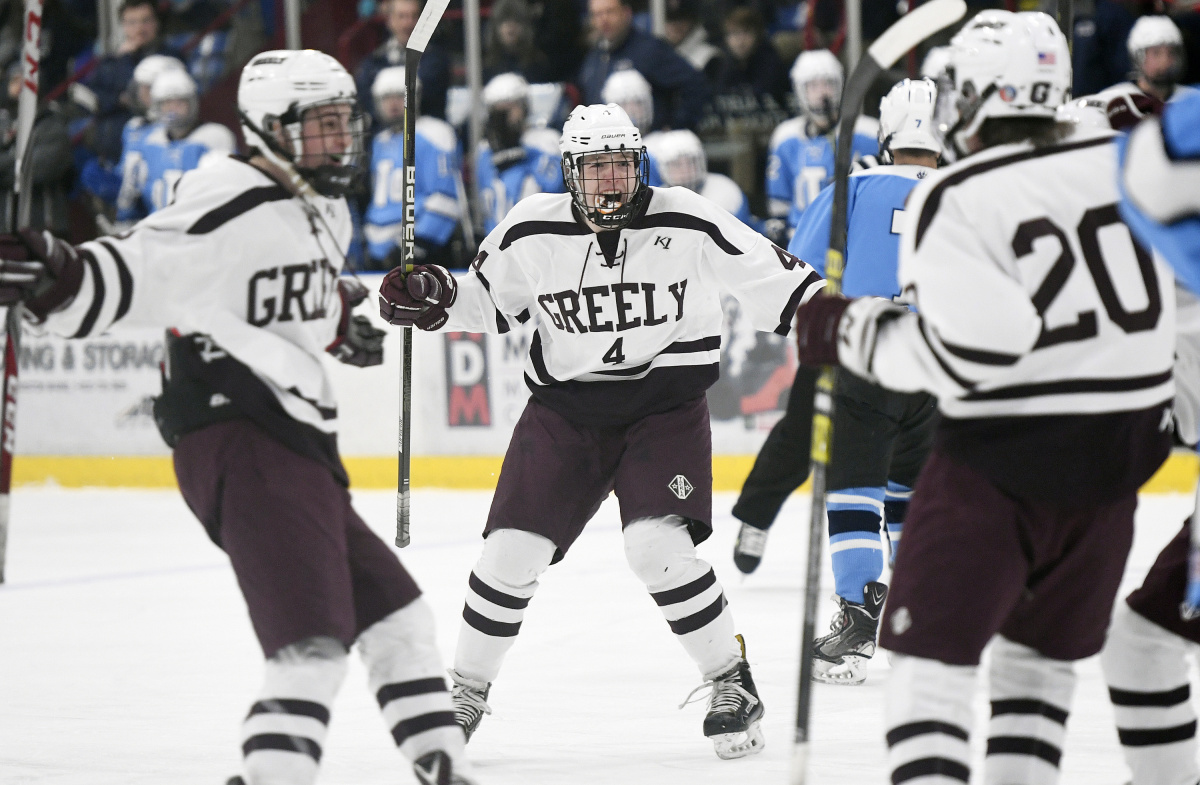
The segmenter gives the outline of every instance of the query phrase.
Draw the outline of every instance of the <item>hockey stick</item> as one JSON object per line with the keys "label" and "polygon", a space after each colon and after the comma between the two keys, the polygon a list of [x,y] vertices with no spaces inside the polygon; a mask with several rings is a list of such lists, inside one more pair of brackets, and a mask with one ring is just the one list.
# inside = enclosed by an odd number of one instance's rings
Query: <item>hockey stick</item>
{"label": "hockey stick", "polygon": [[[907,14],[889,28],[872,44],[847,81],[842,97],[840,126],[835,161],[835,185],[829,250],[826,259],[826,294],[840,295],[847,236],[848,183],[855,123],[861,112],[866,93],[877,77],[922,41],[961,18],[966,12],[965,0],[931,0]],[[803,617],[798,694],[791,780],[792,785],[802,785],[806,780],[810,730],[814,639],[825,525],[826,474],[830,458],[836,368],[824,367],[819,377],[815,394],[812,436],[812,498]]]}
{"label": "hockey stick", "polygon": [[[32,159],[31,139],[37,110],[40,51],[40,36],[42,24],[43,0],[26,0],[23,20],[22,81],[19,93],[14,177],[15,209],[8,226],[14,230],[29,226],[31,217]],[[5,320],[2,396],[0,403],[0,584],[5,580],[6,551],[10,512],[12,468],[15,442],[18,364],[23,307],[19,304],[9,307]]]}
{"label": "hockey stick", "polygon": [[[405,276],[413,270],[415,257],[415,127],[417,116],[417,71],[421,58],[450,0],[428,0],[409,38],[405,53],[405,66],[404,173],[404,208],[401,221],[402,266]],[[404,327],[402,334],[402,368],[399,424],[396,546],[402,548],[410,543],[410,481],[412,327]]]}

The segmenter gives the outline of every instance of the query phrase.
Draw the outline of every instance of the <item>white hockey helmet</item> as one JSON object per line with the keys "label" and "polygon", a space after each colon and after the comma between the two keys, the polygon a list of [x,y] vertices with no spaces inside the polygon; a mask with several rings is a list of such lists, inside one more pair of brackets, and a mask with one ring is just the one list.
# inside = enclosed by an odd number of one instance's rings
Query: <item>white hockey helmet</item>
{"label": "white hockey helmet", "polygon": [[804,51],[795,59],[789,73],[798,106],[803,116],[814,123],[822,133],[830,129],[838,122],[844,80],[844,68],[838,59],[828,49]]}
{"label": "white hockey helmet", "polygon": [[373,99],[377,102],[385,95],[404,95],[406,91],[406,66],[390,66],[380,70],[373,81],[371,89]]}
{"label": "white hockey helmet", "polygon": [[1056,115],[1059,119],[1071,123],[1079,130],[1110,130],[1111,127],[1106,110],[1106,106],[1097,96],[1089,96],[1071,100],[1057,108]]}
{"label": "white hockey helmet", "polygon": [[[1166,16],[1142,16],[1136,22],[1131,30],[1127,40],[1128,53],[1136,77],[1144,77],[1153,84],[1165,86],[1174,85],[1182,75],[1184,64],[1184,54],[1182,34],[1172,19]],[[1145,73],[1144,69],[1147,49],[1157,46],[1165,46],[1171,49],[1173,56],[1173,65],[1167,72],[1153,77]]]}
{"label": "white hockey helmet", "polygon": [[929,49],[920,66],[920,77],[936,81],[943,72],[950,61],[950,46],[936,46]]}
{"label": "white hockey helmet", "polygon": [[703,187],[708,174],[706,155],[701,141],[697,135],[688,129],[667,132],[662,135],[662,142],[653,148],[660,174],[666,186],[681,186],[698,193]]}
{"label": "white hockey helmet", "polygon": [[601,93],[601,100],[607,104],[616,104],[626,111],[634,125],[645,134],[652,128],[654,111],[651,85],[640,72],[631,68],[612,72],[606,80]]}
{"label": "white hockey helmet", "polygon": [[[362,175],[362,150],[365,122],[357,107],[355,81],[332,56],[313,50],[273,50],[256,55],[242,70],[238,91],[238,112],[246,141],[268,159],[288,172],[297,186],[305,184],[324,196],[340,197],[356,187]],[[350,138],[341,151],[328,153],[326,162],[313,166],[302,166],[298,163],[305,154],[304,117],[306,112],[327,106],[349,106],[351,110],[348,132]]]}
{"label": "white hockey helmet", "polygon": [[977,133],[985,120],[996,118],[1054,118],[1057,107],[1069,98],[1072,80],[1070,57],[1066,39],[1051,16],[1038,12],[1013,12],[990,9],[978,13],[951,41],[951,57],[941,89],[950,92],[951,101],[939,101],[939,111],[949,115],[937,118],[947,148],[953,146],[960,153],[967,153],[967,141]]}
{"label": "white hockey helmet", "polygon": [[[605,229],[620,229],[627,225],[634,217],[649,193],[646,151],[640,131],[635,127],[625,111],[615,104],[578,105],[567,118],[560,143],[565,184],[577,208],[594,224]],[[586,164],[596,164],[601,162],[611,165],[609,169],[585,169]]]}
{"label": "white hockey helmet", "polygon": [[[194,127],[198,116],[198,95],[196,83],[186,71],[174,69],[168,69],[159,74],[151,84],[150,95],[149,119],[155,122],[161,122],[173,136],[178,137],[184,135]],[[188,108],[183,112],[164,110],[164,103],[170,101],[185,101]]]}
{"label": "white hockey helmet", "polygon": [[135,68],[130,88],[137,105],[143,113],[149,112],[151,102],[149,91],[156,77],[167,70],[176,70],[186,72],[186,67],[181,61],[174,57],[163,55],[148,55],[141,60]]}
{"label": "white hockey helmet", "polygon": [[529,84],[525,78],[518,74],[509,72],[497,75],[490,80],[482,91],[482,97],[485,107],[490,108],[500,103],[521,102],[527,104],[530,90]]}
{"label": "white hockey helmet", "polygon": [[892,163],[894,150],[921,150],[941,155],[942,146],[936,134],[933,118],[937,100],[937,87],[930,79],[905,79],[893,86],[880,102],[880,122],[879,139],[881,160],[885,163]]}

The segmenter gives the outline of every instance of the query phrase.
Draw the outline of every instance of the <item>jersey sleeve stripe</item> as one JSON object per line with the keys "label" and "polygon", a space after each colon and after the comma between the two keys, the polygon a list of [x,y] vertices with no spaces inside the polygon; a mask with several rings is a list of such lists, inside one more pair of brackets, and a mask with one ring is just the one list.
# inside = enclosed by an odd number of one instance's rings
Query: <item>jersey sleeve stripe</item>
{"label": "jersey sleeve stripe", "polygon": [[701,352],[721,349],[721,337],[718,335],[687,341],[677,341],[671,344],[661,351],[662,354],[674,353],[682,353]]}
{"label": "jersey sleeve stripe", "polygon": [[946,190],[959,184],[976,175],[983,174],[997,168],[1043,157],[1111,143],[1113,138],[1107,135],[1074,143],[1041,147],[985,161],[966,167],[936,182],[927,195],[918,220],[913,248],[919,248],[925,233],[934,219],[942,198]]}
{"label": "jersey sleeve stripe", "polygon": [[265,203],[291,199],[292,195],[288,190],[279,185],[272,185],[253,188],[240,194],[228,202],[210,211],[197,220],[186,232],[192,235],[205,234],[215,230],[229,221]]}
{"label": "jersey sleeve stripe", "polygon": [[630,229],[643,229],[665,227],[677,228],[696,231],[707,234],[721,250],[730,255],[741,255],[743,252],[726,239],[715,224],[692,215],[675,212],[664,212],[660,213],[648,213],[634,220],[630,225]]}
{"label": "jersey sleeve stripe", "polygon": [[927,323],[922,317],[918,316],[919,333],[926,344],[935,360],[947,376],[956,384],[965,391],[971,390],[975,387],[976,383],[958,374],[942,356],[942,348],[939,339],[932,334]]}
{"label": "jersey sleeve stripe", "polygon": [[824,284],[823,278],[815,271],[811,271],[792,293],[780,316],[780,322],[773,332],[785,337],[789,334],[796,310],[811,286]]}
{"label": "jersey sleeve stripe", "polygon": [[111,243],[105,240],[100,240],[99,244],[109,251],[116,265],[120,289],[120,295],[119,302],[113,322],[120,321],[127,313],[131,305],[133,292],[133,278],[123,257]]}
{"label": "jersey sleeve stripe", "polygon": [[978,364],[1000,366],[1011,366],[1020,360],[1021,356],[959,346],[948,342],[943,339],[939,342],[949,353],[964,360]]}
{"label": "jersey sleeve stripe", "polygon": [[[498,332],[502,334],[509,332],[511,328],[502,312],[497,308],[495,308],[496,324]],[[488,293],[495,307],[495,302],[490,283],[477,266],[475,270],[476,276],[487,293]]]}
{"label": "jersey sleeve stripe", "polygon": [[542,352],[542,346],[539,331],[535,331],[530,343],[529,356],[535,372],[538,378],[538,382],[543,385],[548,385],[555,384],[557,380],[549,374]]}
{"label": "jersey sleeve stripe", "polygon": [[525,237],[543,234],[575,236],[590,234],[591,230],[576,222],[556,221],[525,221],[510,227],[499,244],[499,250],[505,250],[518,240]]}
{"label": "jersey sleeve stripe", "polygon": [[1010,400],[1054,395],[1123,392],[1151,389],[1169,383],[1172,379],[1172,369],[1156,374],[1137,377],[1128,377],[1105,379],[1075,379],[1020,385],[983,391],[974,391],[964,396],[965,400],[979,401],[986,400]]}
{"label": "jersey sleeve stripe", "polygon": [[101,273],[99,264],[94,255],[90,251],[83,249],[81,254],[88,267],[93,284],[92,301],[78,329],[71,337],[76,338],[88,337],[95,325],[103,306],[106,294],[106,288]]}

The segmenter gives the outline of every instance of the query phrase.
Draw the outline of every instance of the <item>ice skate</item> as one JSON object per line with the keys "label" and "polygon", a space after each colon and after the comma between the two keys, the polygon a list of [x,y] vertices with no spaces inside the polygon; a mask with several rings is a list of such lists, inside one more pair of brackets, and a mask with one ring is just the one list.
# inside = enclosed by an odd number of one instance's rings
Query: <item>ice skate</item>
{"label": "ice skate", "polygon": [[859,684],[866,680],[866,664],[875,652],[879,621],[888,590],[884,584],[872,581],[864,587],[865,604],[858,604],[838,597],[839,608],[831,621],[829,634],[816,640],[814,649],[813,678],[824,683],[850,685]]}
{"label": "ice skate", "polygon": [[229,779],[228,779],[225,785],[246,785],[244,779],[240,776],[235,776]]}
{"label": "ice skate", "polygon": [[467,679],[453,670],[449,670],[453,684],[451,695],[456,722],[463,730],[468,742],[476,730],[484,714],[492,714],[491,709],[487,702],[491,684]]}
{"label": "ice skate", "polygon": [[768,530],[759,528],[743,522],[738,537],[735,543],[733,557],[735,565],[742,573],[747,574],[753,573],[761,562],[765,549],[768,534]]}
{"label": "ice skate", "polygon": [[476,781],[455,770],[451,758],[443,751],[438,750],[428,753],[417,759],[413,765],[414,773],[420,785],[476,785]]}
{"label": "ice skate", "polygon": [[745,654],[744,640],[739,634],[737,638],[742,649],[742,657],[731,669],[696,688],[679,708],[688,705],[696,693],[707,687],[711,688],[708,711],[703,724],[704,735],[712,740],[718,757],[727,760],[760,753],[765,745],[765,739],[759,726],[765,709],[758,696]]}

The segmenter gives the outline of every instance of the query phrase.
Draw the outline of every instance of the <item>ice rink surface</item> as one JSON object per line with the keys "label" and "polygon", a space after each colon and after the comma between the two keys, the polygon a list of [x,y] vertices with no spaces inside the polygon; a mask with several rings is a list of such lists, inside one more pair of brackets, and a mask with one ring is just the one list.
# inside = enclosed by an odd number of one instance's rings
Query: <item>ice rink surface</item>
{"label": "ice rink surface", "polygon": [[[174,492],[46,489],[19,489],[13,498],[8,584],[0,588],[0,783],[62,785],[221,785],[239,768],[239,724],[259,686],[261,658],[229,565]],[[760,571],[744,581],[731,562],[733,494],[715,498],[715,535],[699,548],[722,580],[766,707],[766,750],[755,758],[719,761],[701,732],[704,703],[675,708],[701,679],[624,560],[616,503],[611,497],[565,559],[547,573],[490,699],[493,709],[470,745],[481,785],[784,785],[790,760],[808,496],[792,496],[773,533]],[[413,544],[401,554],[437,612],[442,651],[449,664],[458,629],[467,575],[478,556],[490,493],[414,491]],[[817,686],[810,784],[881,785],[886,781],[882,710],[887,658],[874,658],[867,683],[857,687]],[[392,746],[356,658],[334,709],[320,782],[329,785],[388,785],[413,782],[409,768]],[[1126,777],[1097,660],[1082,662],[1062,769],[1068,785],[1122,785]],[[1134,587],[1191,507],[1189,496],[1144,496],[1138,512],[1139,530],[1121,595]],[[360,492],[355,499],[362,516],[390,543],[392,539],[394,493]],[[976,742],[978,762],[985,705],[979,692]],[[833,604],[826,601],[817,628],[824,631]],[[823,593],[832,592],[828,568]]]}

